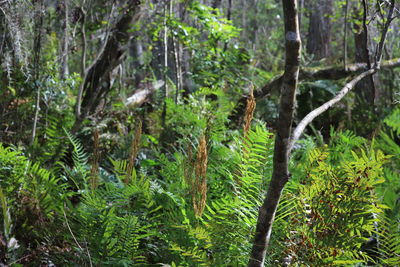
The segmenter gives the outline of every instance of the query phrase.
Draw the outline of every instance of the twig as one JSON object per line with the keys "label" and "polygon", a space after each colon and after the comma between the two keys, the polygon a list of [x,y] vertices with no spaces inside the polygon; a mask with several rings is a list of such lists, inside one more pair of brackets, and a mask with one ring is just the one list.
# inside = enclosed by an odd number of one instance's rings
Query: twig
{"label": "twig", "polygon": [[[88,255],[89,261],[90,266],[92,267],[93,266],[92,263],[91,257],[90,253],[88,249],[88,246],[86,245],[86,250]],[[87,242],[85,238],[85,242],[87,245]]]}
{"label": "twig", "polygon": [[66,222],[67,228],[68,226],[69,231],[78,247],[82,250],[83,250],[83,249],[80,245],[72,231],[68,222],[68,219],[67,219],[65,211],[63,209],[63,214]]}
{"label": "twig", "polygon": [[[63,213],[67,227],[75,242],[79,248],[83,251],[84,249],[80,245],[72,231],[68,222],[68,220],[66,216],[65,210],[63,210]],[[93,267],[90,254],[88,250],[87,245],[86,248],[89,260],[90,267]]]}

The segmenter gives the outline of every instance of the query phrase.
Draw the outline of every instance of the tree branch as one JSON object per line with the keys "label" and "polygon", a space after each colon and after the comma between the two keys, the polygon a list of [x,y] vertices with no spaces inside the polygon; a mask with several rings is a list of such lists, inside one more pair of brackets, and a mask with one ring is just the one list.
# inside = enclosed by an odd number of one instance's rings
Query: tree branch
{"label": "tree branch", "polygon": [[345,85],[337,95],[333,98],[319,107],[315,109],[306,115],[303,119],[297,126],[294,131],[289,147],[289,153],[293,148],[294,144],[296,143],[308,124],[309,124],[318,116],[327,110],[342,99],[349,91],[353,89],[356,84],[361,80],[369,75],[371,75],[377,71],[374,69],[369,70],[362,73]]}

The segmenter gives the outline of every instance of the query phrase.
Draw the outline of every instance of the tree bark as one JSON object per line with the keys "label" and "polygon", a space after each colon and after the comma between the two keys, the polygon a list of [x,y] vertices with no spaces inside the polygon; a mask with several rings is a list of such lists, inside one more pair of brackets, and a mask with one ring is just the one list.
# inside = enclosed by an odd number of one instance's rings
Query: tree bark
{"label": "tree bark", "polygon": [[220,8],[221,4],[221,1],[223,0],[214,0],[212,4],[212,7],[213,9]]}
{"label": "tree bark", "polygon": [[343,61],[345,70],[347,67],[347,35],[348,17],[349,4],[349,0],[346,0],[345,3],[345,8],[344,25],[344,35],[343,46],[344,56]]}
{"label": "tree bark", "polygon": [[[365,63],[369,69],[371,66],[371,56],[369,48],[369,43],[367,23],[367,7],[365,1],[363,1],[363,13],[362,24],[354,23],[353,27],[354,31],[355,53],[355,63]],[[355,87],[355,93],[360,96],[360,98],[365,100],[367,103],[372,104],[374,103],[375,93],[375,86],[374,79],[372,74],[359,82]],[[354,14],[359,14],[360,13],[355,7]],[[354,19],[357,19],[356,15],[354,15]]]}
{"label": "tree bark", "polygon": [[85,82],[87,72],[86,71],[86,63],[87,47],[86,34],[86,30],[85,25],[86,21],[85,0],[82,0],[80,8],[79,7],[80,13],[80,22],[81,26],[80,29],[82,46],[81,61],[81,71],[80,75],[83,82],[80,85],[78,91],[77,99],[77,103],[75,108],[75,112],[77,118],[81,115],[81,106],[82,98],[84,87],[84,80]]}
{"label": "tree bark", "polygon": [[69,72],[68,62],[69,46],[69,0],[64,0],[64,17],[65,15],[64,22],[64,28],[63,41],[62,48],[61,67],[61,71],[60,75],[61,79],[65,79],[68,76]]}
{"label": "tree bark", "polygon": [[301,44],[298,21],[297,0],[282,0],[283,6],[285,30],[285,44],[286,52],[285,71],[283,77],[282,87],[279,110],[279,115],[275,140],[273,167],[272,177],[265,200],[260,208],[258,218],[253,246],[248,267],[264,266],[265,256],[269,243],[271,234],[272,226],[282,191],[289,178],[288,163],[289,158],[288,151],[295,104],[295,96],[298,83],[298,77],[300,64]]}
{"label": "tree bark", "polygon": [[309,27],[307,42],[307,52],[314,55],[314,59],[318,60],[324,58],[328,57],[330,52],[331,24],[331,20],[329,16],[333,13],[332,0],[311,0],[308,8],[310,12]]}
{"label": "tree bark", "polygon": [[141,0],[130,0],[126,3],[126,7],[121,18],[111,30],[108,38],[103,48],[95,62],[90,66],[85,77],[83,88],[83,95],[81,113],[77,117],[74,129],[79,128],[82,121],[90,115],[94,114],[101,100],[110,91],[111,77],[112,71],[120,64],[127,49],[127,44],[132,36],[131,29],[132,24],[138,21],[140,16]]}

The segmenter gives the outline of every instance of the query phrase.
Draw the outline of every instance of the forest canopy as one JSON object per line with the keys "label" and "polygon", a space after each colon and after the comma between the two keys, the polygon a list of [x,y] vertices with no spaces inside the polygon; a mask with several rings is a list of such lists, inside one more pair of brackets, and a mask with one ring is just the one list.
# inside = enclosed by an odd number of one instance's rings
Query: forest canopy
{"label": "forest canopy", "polygon": [[393,0],[114,0],[0,0],[0,266],[361,266],[400,266],[400,4]]}

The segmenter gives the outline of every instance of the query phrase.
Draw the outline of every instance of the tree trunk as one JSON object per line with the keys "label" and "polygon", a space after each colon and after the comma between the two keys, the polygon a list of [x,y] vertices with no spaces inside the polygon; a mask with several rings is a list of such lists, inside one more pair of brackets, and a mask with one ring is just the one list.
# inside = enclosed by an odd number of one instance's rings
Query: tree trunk
{"label": "tree trunk", "polygon": [[40,58],[42,43],[43,20],[44,4],[42,0],[36,2],[35,7],[35,33],[36,35],[34,39],[33,49],[34,49],[34,64],[33,76],[35,83],[35,88],[37,93],[36,98],[35,111],[31,139],[31,146],[34,142],[36,137],[37,126],[39,118],[40,109],[41,91],[41,86],[39,86],[40,70]]}
{"label": "tree trunk", "polygon": [[[357,22],[353,24],[354,33],[355,49],[355,63],[366,63],[368,66],[368,68],[371,68],[371,56],[369,48],[369,44],[368,31],[366,23],[366,6],[363,12],[363,24],[357,23]],[[355,93],[368,104],[374,104],[375,88],[374,79],[372,75],[370,75],[358,83],[355,88]],[[358,14],[362,13],[355,9],[354,10],[354,14]]]}
{"label": "tree trunk", "polygon": [[331,20],[329,16],[333,13],[332,4],[332,0],[311,0],[308,7],[310,14],[309,24],[309,28],[306,48],[308,53],[314,55],[314,59],[319,60],[328,57],[330,52],[330,43]]}
{"label": "tree trunk", "polygon": [[220,8],[222,0],[214,0],[212,3],[212,7],[213,9]]}
{"label": "tree trunk", "polygon": [[61,71],[60,75],[61,79],[65,79],[68,76],[69,72],[68,64],[69,36],[69,0],[64,0],[64,17],[65,15],[64,22],[64,30],[62,48],[61,67]]}
{"label": "tree trunk", "polygon": [[131,71],[135,73],[134,78],[131,82],[134,86],[136,88],[138,87],[141,81],[145,78],[146,74],[144,70],[144,49],[143,45],[142,40],[137,39],[133,39],[131,43],[130,44],[129,53],[130,55],[133,59],[130,63],[129,67]]}
{"label": "tree trunk", "polygon": [[131,30],[131,24],[139,21],[141,2],[143,1],[137,0],[129,0],[126,5],[127,7],[123,12],[123,14],[121,18],[111,30],[105,45],[95,62],[90,66],[85,77],[83,88],[83,95],[81,111],[77,118],[74,129],[79,128],[82,121],[90,115],[94,114],[100,102],[110,90],[112,71],[120,64],[127,49],[127,44],[132,35]]}
{"label": "tree trunk", "polygon": [[298,78],[300,62],[301,44],[298,21],[297,4],[297,0],[282,0],[283,4],[285,31],[285,39],[286,57],[279,110],[279,115],[275,140],[273,167],[273,173],[266,197],[259,211],[258,218],[253,246],[248,266],[250,267],[260,266],[264,266],[265,256],[269,243],[271,234],[272,226],[282,191],[289,178],[288,165],[289,156],[288,153],[290,136],[292,125],[295,102],[295,96],[298,83]]}

